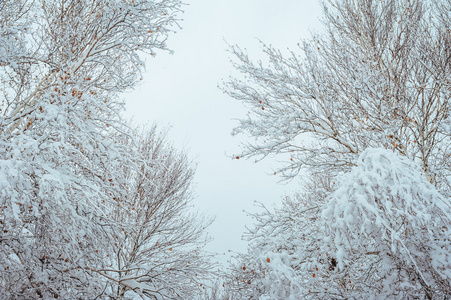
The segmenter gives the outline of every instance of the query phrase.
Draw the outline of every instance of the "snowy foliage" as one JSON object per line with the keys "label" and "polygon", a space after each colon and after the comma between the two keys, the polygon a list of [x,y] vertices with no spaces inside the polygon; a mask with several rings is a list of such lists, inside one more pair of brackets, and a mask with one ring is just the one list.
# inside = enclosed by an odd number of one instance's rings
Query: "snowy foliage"
{"label": "snowy foliage", "polygon": [[450,29],[449,1],[420,1],[328,0],[324,5],[324,21],[326,32],[300,44],[298,52],[292,50],[288,56],[270,46],[262,45],[269,63],[255,62],[237,45],[229,49],[233,55],[235,68],[242,74],[226,83],[224,89],[230,96],[245,103],[249,108],[248,118],[242,120],[233,133],[246,133],[256,140],[245,145],[241,156],[262,158],[270,154],[281,154],[284,163],[279,172],[286,180],[298,175],[302,168],[310,167],[312,172],[326,172],[332,176],[349,169],[362,151],[369,147],[379,147],[393,149],[419,163],[430,178],[444,189],[448,189],[448,179],[451,169],[449,118],[450,80]]}
{"label": "snowy foliage", "polygon": [[[109,245],[109,265],[103,270],[98,270],[101,275],[111,277],[122,285],[117,288],[117,296],[126,297],[131,284],[138,284],[144,295],[152,296],[152,290],[165,299],[196,298],[199,294],[200,288],[211,280],[213,264],[209,261],[210,255],[201,250],[206,241],[205,229],[211,221],[189,211],[189,204],[192,197],[191,185],[194,173],[188,158],[171,147],[166,140],[165,132],[158,132],[154,126],[151,131],[145,132],[137,143],[139,147],[134,155],[140,159],[138,170],[124,166],[121,170],[126,181],[120,184],[119,192],[112,196],[116,204],[110,216],[111,222],[118,222],[122,225],[114,233]],[[133,149],[133,142],[129,140],[129,149]]]}
{"label": "snowy foliage", "polygon": [[[208,256],[199,254],[203,242],[203,230],[208,223],[195,219],[187,210],[191,196],[189,188],[193,172],[185,156],[164,145],[165,141],[153,131],[142,135],[132,131],[121,116],[124,106],[119,93],[136,85],[144,66],[139,53],[153,54],[156,49],[166,50],[165,40],[176,23],[181,3],[177,0],[154,1],[142,0],[87,1],[81,0],[48,1],[0,0],[0,282],[0,295],[9,298],[47,298],[80,299],[102,297],[132,297],[131,290],[154,299],[189,297],[197,290],[189,287],[202,279],[209,265]],[[180,282],[179,289],[173,286],[172,281]]]}
{"label": "snowy foliage", "polygon": [[299,195],[295,199],[285,198],[283,207],[271,212],[255,215],[256,225],[249,233],[249,252],[238,257],[227,283],[231,294],[248,299],[259,299],[262,295],[272,299],[348,299],[365,297],[369,299],[410,299],[414,298],[441,299],[451,296],[451,206],[449,200],[442,197],[421,173],[419,168],[411,161],[396,154],[392,150],[368,149],[360,155],[356,167],[340,178],[337,188],[326,197],[324,193]]}
{"label": "snowy foliage", "polygon": [[312,282],[312,270],[306,267],[306,261],[312,260],[312,253],[316,252],[322,241],[322,236],[319,230],[318,216],[325,201],[325,197],[331,183],[326,180],[318,182],[318,189],[312,189],[313,193],[298,194],[293,197],[284,198],[281,207],[272,212],[262,205],[263,212],[252,215],[255,221],[254,227],[247,232],[245,239],[249,242],[248,253],[237,255],[231,265],[231,270],[227,273],[224,286],[231,299],[259,299],[262,295],[272,299],[295,299],[307,297],[308,291],[302,281]]}
{"label": "snowy foliage", "polygon": [[324,233],[326,246],[322,248],[323,253],[328,252],[336,259],[338,273],[345,274],[342,279],[351,283],[343,286],[336,285],[337,292],[370,297],[374,295],[381,297],[410,298],[423,296],[437,298],[443,297],[451,291],[451,205],[449,200],[442,197],[426,179],[415,164],[404,157],[400,157],[388,150],[369,149],[361,154],[356,167],[343,177],[337,190],[333,192],[322,213],[325,228]]}
{"label": "snowy foliage", "polygon": [[269,62],[254,61],[238,46],[231,47],[235,67],[241,74],[225,83],[223,90],[249,107],[248,115],[233,132],[251,135],[252,141],[245,145],[241,156],[262,159],[269,155],[278,155],[284,165],[277,171],[287,181],[305,173],[311,182],[301,194],[283,199],[283,206],[254,215],[256,223],[246,236],[250,247],[246,254],[236,256],[225,284],[228,295],[234,299],[446,299],[451,297],[451,213],[450,90],[451,1],[387,0],[324,0],[323,5],[325,32],[299,44],[300,52],[291,51],[288,55],[270,46],[262,45]]}

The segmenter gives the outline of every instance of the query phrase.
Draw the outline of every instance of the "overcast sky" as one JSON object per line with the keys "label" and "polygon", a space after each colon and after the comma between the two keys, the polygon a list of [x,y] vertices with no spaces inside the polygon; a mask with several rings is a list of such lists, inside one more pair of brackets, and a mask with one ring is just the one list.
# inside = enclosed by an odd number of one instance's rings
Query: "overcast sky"
{"label": "overcast sky", "polygon": [[231,137],[231,131],[238,123],[235,119],[245,116],[246,110],[241,103],[225,95],[217,86],[233,72],[226,43],[235,44],[247,49],[250,57],[261,58],[261,47],[258,40],[281,49],[289,48],[295,50],[299,41],[310,37],[310,31],[320,30],[321,26],[319,19],[321,13],[318,1],[308,0],[186,0],[189,5],[184,8],[183,20],[180,24],[183,28],[169,38],[168,47],[176,52],[172,55],[160,52],[154,59],[147,60],[147,71],[144,77],[144,83],[133,92],[126,95],[128,116],[133,116],[136,123],[150,123],[157,122],[162,126],[171,126],[170,138],[179,149],[185,149],[198,163],[196,175],[196,195],[195,204],[198,210],[217,217],[209,232],[214,239],[206,250],[223,253],[229,250],[242,252],[246,250],[246,243],[240,240],[246,225],[251,226],[253,221],[242,211],[256,211],[252,204],[256,200],[262,202],[269,206],[279,203],[282,196],[291,193],[297,189],[299,183],[293,182],[287,185],[277,184],[278,178],[271,173],[272,167],[278,166],[276,161],[269,161],[256,164],[248,160],[232,160],[229,156],[238,153],[239,145],[246,137]]}

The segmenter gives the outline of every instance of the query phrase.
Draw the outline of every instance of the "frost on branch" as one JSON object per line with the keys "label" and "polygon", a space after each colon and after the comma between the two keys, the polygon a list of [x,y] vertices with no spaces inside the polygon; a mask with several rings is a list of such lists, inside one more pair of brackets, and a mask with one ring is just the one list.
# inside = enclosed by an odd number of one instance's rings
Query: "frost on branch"
{"label": "frost on branch", "polygon": [[0,66],[8,65],[17,68],[18,61],[26,55],[24,38],[26,30],[29,24],[28,20],[27,20],[21,16],[23,15],[29,7],[26,1],[16,1],[1,1],[0,4]]}
{"label": "frost on branch", "polygon": [[318,285],[315,279],[317,273],[319,247],[323,241],[323,236],[320,230],[319,216],[333,183],[324,178],[317,178],[317,181],[309,183],[309,192],[283,198],[282,207],[277,207],[272,211],[261,205],[262,212],[253,214],[255,225],[245,234],[244,239],[248,241],[248,252],[244,254],[239,254],[233,257],[229,271],[225,275],[225,289],[233,298],[256,299],[293,299],[318,298],[318,294],[313,292]]}
{"label": "frost on branch", "polygon": [[211,255],[201,250],[206,243],[205,228],[212,222],[203,216],[192,212],[190,208],[192,197],[192,183],[194,172],[191,162],[185,154],[174,149],[167,140],[165,131],[159,133],[155,126],[148,131],[144,131],[135,142],[131,139],[123,142],[131,149],[136,149],[135,155],[138,159],[138,168],[125,166],[119,170],[126,182],[119,182],[120,188],[113,197],[115,204],[111,213],[112,221],[120,224],[119,230],[115,231],[109,242],[110,263],[107,268],[97,270],[99,275],[110,278],[119,283],[115,289],[120,297],[134,297],[130,285],[140,287],[139,291],[146,296],[167,299],[196,299],[204,285],[211,281],[213,264],[210,259]]}
{"label": "frost on branch", "polygon": [[284,52],[262,43],[262,49],[267,59],[263,62],[254,60],[242,49],[236,46],[230,48],[237,75],[231,78],[223,87],[224,91],[248,107],[248,114],[234,130],[234,134],[244,133],[250,137],[250,141],[244,145],[241,157],[254,157],[260,159],[270,155],[277,155],[283,160],[279,173],[285,179],[293,179],[304,168],[308,168],[311,172],[324,173],[334,176],[352,167],[359,154],[368,147],[378,147],[391,149],[417,162],[442,191],[448,188],[448,179],[451,173],[450,152],[449,110],[451,85],[449,64],[450,48],[450,31],[449,1],[438,1],[435,6],[419,0],[383,1],[364,0],[359,2],[348,0],[324,0],[324,16],[325,32],[299,43],[299,48]]}

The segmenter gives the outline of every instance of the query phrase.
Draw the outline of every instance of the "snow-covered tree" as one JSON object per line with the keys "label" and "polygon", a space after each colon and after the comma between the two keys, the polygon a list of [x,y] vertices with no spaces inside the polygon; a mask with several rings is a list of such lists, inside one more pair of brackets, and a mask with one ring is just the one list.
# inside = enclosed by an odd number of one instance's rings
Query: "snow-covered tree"
{"label": "snow-covered tree", "polygon": [[236,45],[230,50],[236,59],[234,65],[243,75],[232,79],[224,85],[224,91],[249,107],[249,113],[233,133],[248,133],[254,140],[246,145],[239,157],[255,157],[259,160],[274,154],[286,162],[278,172],[285,179],[293,179],[305,170],[312,180],[303,193],[283,199],[283,207],[254,215],[256,224],[245,237],[249,242],[248,253],[236,256],[224,285],[232,298],[257,299],[358,299],[362,298],[425,299],[441,299],[450,297],[451,275],[449,271],[451,260],[450,173],[451,169],[449,100],[451,95],[450,76],[450,1],[326,0],[323,4],[325,31],[300,45],[300,54],[292,50],[288,55],[270,46],[262,45],[269,62],[254,61]]}
{"label": "snow-covered tree", "polygon": [[254,220],[254,226],[249,228],[244,237],[248,243],[248,252],[244,254],[238,254],[233,257],[230,269],[225,276],[224,288],[231,299],[259,299],[266,296],[272,299],[295,299],[307,297],[308,292],[301,280],[309,280],[310,276],[304,268],[305,263],[319,247],[322,240],[319,223],[319,216],[326,199],[326,195],[331,189],[333,183],[324,178],[317,178],[305,188],[310,192],[300,193],[293,196],[287,196],[283,198],[281,207],[277,207],[272,211],[261,204],[256,205],[261,209],[260,213],[251,214]]}
{"label": "snow-covered tree", "polygon": [[138,169],[125,166],[119,170],[126,181],[119,183],[120,188],[112,197],[116,204],[111,211],[109,222],[123,225],[115,231],[110,242],[108,264],[105,268],[96,270],[101,275],[113,281],[113,286],[119,298],[133,296],[132,290],[136,288],[144,295],[167,299],[194,299],[202,294],[204,287],[211,282],[213,265],[208,254],[201,250],[206,241],[205,228],[210,224],[209,220],[191,211],[193,169],[192,164],[184,154],[175,150],[167,141],[165,132],[158,132],[155,126],[149,131],[145,131],[137,141],[127,140],[128,146],[134,150],[134,156],[138,158]]}
{"label": "snow-covered tree", "polygon": [[234,133],[247,133],[256,140],[246,145],[241,157],[264,157],[270,154],[281,154],[286,162],[279,172],[286,180],[295,177],[303,167],[310,167],[315,172],[324,172],[334,175],[353,166],[359,154],[368,147],[379,147],[392,149],[421,164],[425,174],[443,190],[448,189],[448,178],[451,170],[450,157],[450,130],[449,108],[450,90],[449,15],[450,3],[446,1],[432,1],[408,0],[396,1],[384,0],[380,1],[326,0],[324,4],[324,22],[326,31],[299,45],[299,53],[293,50],[288,56],[270,46],[262,45],[270,63],[255,62],[237,46],[230,48],[235,58],[235,68],[244,75],[227,82],[223,88],[229,95],[243,102],[250,108],[248,118],[242,120]]}
{"label": "snow-covered tree", "polygon": [[415,163],[388,150],[376,149],[367,149],[360,156],[356,167],[340,179],[339,187],[331,194],[322,213],[323,230],[325,246],[321,247],[322,254],[327,253],[337,261],[336,273],[327,274],[329,280],[338,283],[330,286],[330,290],[348,296],[360,296],[371,297],[375,295],[385,298],[413,298],[442,299],[451,296],[451,204],[448,198],[444,198],[425,178]]}
{"label": "snow-covered tree", "polygon": [[329,182],[314,194],[306,194],[284,199],[283,206],[272,212],[267,210],[254,216],[256,221],[255,228],[248,232],[249,253],[238,256],[226,281],[227,288],[236,298],[257,299],[264,297],[271,299],[356,299],[360,298],[377,299],[445,299],[451,295],[451,205],[421,173],[421,169],[413,162],[389,150],[381,149],[368,149],[360,155],[357,164],[351,171],[340,178],[333,192],[328,193]]}
{"label": "snow-covered tree", "polygon": [[[199,236],[205,224],[198,223],[185,213],[185,203],[190,199],[189,188],[192,172],[185,158],[166,148],[158,138],[154,141],[138,138],[120,115],[125,106],[119,94],[139,83],[144,65],[142,53],[153,54],[157,49],[166,50],[165,40],[176,24],[181,4],[178,0],[151,1],[147,0],[70,0],[52,1],[2,0],[0,4],[0,295],[9,298],[51,298],[78,299],[127,296],[126,288],[159,299],[176,291],[171,282],[181,273],[181,262],[193,260],[184,270],[191,276],[193,269],[199,266],[201,275],[205,273],[206,260],[196,261],[201,255],[196,252],[186,252],[189,245],[200,246]],[[158,254],[150,260],[149,249],[155,238],[157,243],[175,242],[173,255]],[[139,182],[147,186],[143,195],[138,198],[136,188]],[[177,269],[158,276],[164,267],[173,265]],[[172,228],[175,214],[185,221]],[[141,234],[149,235],[153,227],[157,231],[143,241]],[[113,267],[113,273],[106,272],[107,267]],[[155,282],[148,278],[156,273]],[[135,276],[124,281],[124,276]],[[130,271],[123,269],[132,266]]]}

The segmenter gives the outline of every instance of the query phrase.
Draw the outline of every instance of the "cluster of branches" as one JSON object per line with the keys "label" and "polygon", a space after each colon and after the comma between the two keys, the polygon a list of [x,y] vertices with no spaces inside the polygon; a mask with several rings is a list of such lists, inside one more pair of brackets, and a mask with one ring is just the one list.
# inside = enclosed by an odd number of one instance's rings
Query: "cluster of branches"
{"label": "cluster of branches", "polygon": [[266,156],[270,153],[289,154],[286,165],[280,170],[286,180],[295,177],[303,167],[312,167],[318,172],[326,172],[333,175],[354,166],[358,155],[368,147],[381,147],[394,150],[402,155],[419,162],[432,181],[447,186],[450,166],[449,132],[450,64],[449,1],[433,1],[426,3],[419,1],[326,1],[324,8],[325,33],[299,45],[302,55],[292,52],[287,58],[278,49],[262,45],[270,63],[267,67],[261,62],[254,62],[238,47],[232,47],[231,51],[237,59],[234,66],[245,75],[246,81],[234,78],[223,87],[227,93],[250,107],[249,117],[241,121],[234,133],[248,133],[257,140],[247,146],[241,156]]}
{"label": "cluster of branches", "polygon": [[237,46],[230,48],[235,57],[234,66],[243,75],[226,82],[224,92],[249,106],[249,114],[233,132],[249,134],[256,141],[245,145],[241,157],[255,157],[260,160],[272,153],[286,162],[278,172],[283,179],[290,180],[305,172],[310,175],[310,183],[306,185],[304,193],[283,200],[283,206],[254,216],[256,223],[247,236],[249,243],[249,252],[236,257],[226,278],[225,289],[231,298],[256,299],[267,297],[274,299],[355,299],[359,298],[428,299],[442,299],[451,296],[451,242],[449,238],[451,230],[451,159],[450,139],[451,57],[450,49],[451,35],[451,1],[327,0],[323,2],[325,32],[299,45],[302,54],[292,51],[288,56],[270,46],[262,45],[269,63],[254,62]]}
{"label": "cluster of branches", "polygon": [[263,207],[263,213],[254,214],[255,226],[245,236],[249,243],[249,252],[235,257],[224,284],[226,293],[230,298],[257,299],[264,295],[272,299],[355,299],[359,298],[414,299],[442,299],[448,297],[451,289],[451,246],[450,232],[451,206],[448,198],[443,197],[426,179],[413,162],[394,153],[390,150],[372,148],[363,152],[351,172],[340,178],[336,183],[324,178],[314,178],[307,188],[307,192],[283,199],[283,206],[272,211]]}
{"label": "cluster of branches", "polygon": [[210,221],[190,212],[191,186],[194,169],[186,155],[173,149],[155,127],[145,130],[133,130],[121,116],[124,104],[119,95],[139,82],[144,65],[142,53],[154,55],[156,50],[166,50],[166,38],[176,26],[181,5],[180,0],[60,0],[56,1],[34,0],[4,0],[0,5],[0,295],[11,299],[56,298],[71,299],[130,298],[137,294],[153,299],[195,298],[210,275],[210,257],[201,251],[205,241],[205,228]]}

